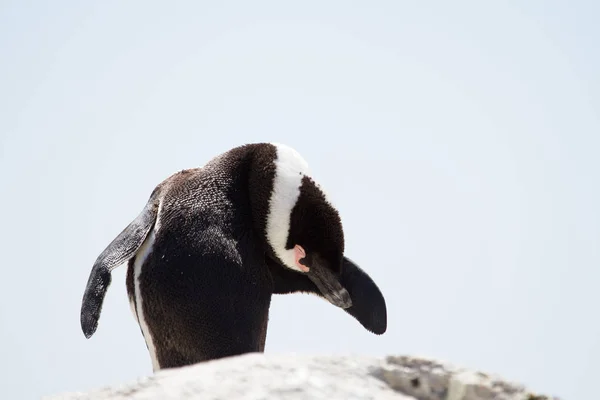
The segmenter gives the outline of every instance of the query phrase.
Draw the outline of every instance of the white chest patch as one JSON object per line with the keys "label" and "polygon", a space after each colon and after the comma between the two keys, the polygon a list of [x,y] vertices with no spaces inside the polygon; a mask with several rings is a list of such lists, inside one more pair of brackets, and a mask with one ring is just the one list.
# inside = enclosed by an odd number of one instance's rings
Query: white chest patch
{"label": "white chest patch", "polygon": [[134,287],[136,311],[136,316],[149,351],[153,367],[154,372],[160,369],[156,353],[156,350],[151,332],[146,322],[143,310],[143,302],[140,287],[140,283],[139,279],[141,274],[143,264],[150,253],[154,244],[155,236],[154,229],[152,229],[144,242],[137,252],[133,268],[134,268]]}
{"label": "white chest patch", "polygon": [[290,228],[291,212],[299,197],[303,176],[309,176],[310,171],[307,162],[301,157],[299,153],[290,147],[282,144],[272,143],[277,149],[277,157],[275,161],[276,167],[272,193],[270,199],[266,230],[267,240],[280,260],[288,267],[295,270],[300,270],[295,266],[294,249],[286,249],[286,245]]}

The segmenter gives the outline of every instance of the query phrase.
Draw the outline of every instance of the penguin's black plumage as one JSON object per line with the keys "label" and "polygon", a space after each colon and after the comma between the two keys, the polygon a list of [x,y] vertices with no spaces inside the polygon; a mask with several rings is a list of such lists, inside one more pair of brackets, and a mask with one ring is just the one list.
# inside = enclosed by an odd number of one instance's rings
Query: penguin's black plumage
{"label": "penguin's black plumage", "polygon": [[[352,305],[344,310],[353,317],[367,330],[378,335],[385,333],[387,326],[387,319],[386,304],[382,293],[368,274],[349,258],[344,257],[341,273],[338,279],[343,287],[349,292],[352,299]],[[291,270],[283,268],[268,258],[267,262],[273,281],[273,294],[288,294],[297,292],[313,294],[324,297],[315,284],[305,276]]]}
{"label": "penguin's black plumage", "polygon": [[384,297],[370,276],[344,255],[344,237],[340,216],[320,186],[312,180],[306,162],[291,148],[279,144],[255,143],[237,147],[216,157],[203,167],[181,171],[169,177],[155,188],[142,212],[102,252],[93,266],[82,301],[81,324],[85,336],[89,338],[96,330],[105,294],[111,279],[110,271],[124,263],[128,263],[126,286],[133,313],[140,327],[150,353],[154,371],[219,358],[264,350],[272,294],[307,292],[319,295],[352,315],[368,330],[376,334],[385,333],[387,321]]}

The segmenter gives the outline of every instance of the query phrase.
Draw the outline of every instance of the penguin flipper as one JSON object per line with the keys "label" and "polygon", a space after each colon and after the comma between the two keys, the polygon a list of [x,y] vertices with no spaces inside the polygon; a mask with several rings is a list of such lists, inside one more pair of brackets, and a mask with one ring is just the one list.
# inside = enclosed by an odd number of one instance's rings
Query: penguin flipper
{"label": "penguin flipper", "polygon": [[387,327],[387,309],[385,299],[379,288],[370,276],[354,262],[348,258],[344,257],[341,280],[341,284],[350,294],[353,304],[354,305],[344,310],[358,320],[365,328],[375,334],[380,335],[386,331]]}
{"label": "penguin flipper", "polygon": [[[383,334],[387,328],[387,311],[385,299],[380,290],[370,276],[349,258],[344,256],[340,284],[348,291],[352,300],[352,306],[343,310],[355,318],[364,328],[373,333],[379,335]],[[279,265],[267,257],[267,261],[273,280],[273,294],[287,294],[297,292],[309,293],[324,297],[320,290],[307,276]]]}
{"label": "penguin flipper", "polygon": [[97,258],[90,273],[82,301],[80,320],[82,330],[86,338],[90,338],[96,330],[106,292],[111,282],[111,271],[124,263],[133,256],[142,244],[156,221],[158,210],[158,202],[154,192],[143,210],[105,249]]}

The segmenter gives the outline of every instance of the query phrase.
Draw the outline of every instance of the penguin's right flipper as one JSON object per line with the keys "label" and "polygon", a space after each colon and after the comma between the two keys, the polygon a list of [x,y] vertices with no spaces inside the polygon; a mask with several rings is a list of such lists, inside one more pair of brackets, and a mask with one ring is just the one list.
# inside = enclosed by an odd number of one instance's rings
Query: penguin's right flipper
{"label": "penguin's right flipper", "polygon": [[375,334],[380,335],[384,333],[387,329],[387,309],[385,299],[382,293],[376,284],[370,276],[354,262],[348,258],[344,257],[341,280],[340,281],[343,287],[349,292],[352,299],[352,306],[344,310],[362,324],[366,329]]}
{"label": "penguin's right flipper", "polygon": [[157,217],[158,207],[157,191],[155,191],[140,214],[116,237],[97,258],[92,268],[83,297],[80,317],[81,327],[86,338],[90,338],[96,330],[106,292],[111,282],[111,271],[129,260],[137,251],[154,225]]}
{"label": "penguin's right flipper", "polygon": [[[343,310],[353,316],[364,328],[373,333],[379,335],[383,334],[387,328],[387,311],[385,299],[380,290],[370,276],[349,258],[344,257],[340,283],[349,293],[353,304]],[[307,276],[282,266],[267,257],[267,261],[273,281],[273,294],[287,294],[297,292],[309,293],[324,297],[321,291]]]}

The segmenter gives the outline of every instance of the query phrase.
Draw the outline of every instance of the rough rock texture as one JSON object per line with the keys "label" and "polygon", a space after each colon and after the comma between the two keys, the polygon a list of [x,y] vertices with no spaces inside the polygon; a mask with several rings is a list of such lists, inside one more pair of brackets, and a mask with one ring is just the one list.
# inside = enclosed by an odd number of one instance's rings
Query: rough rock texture
{"label": "rough rock texture", "polygon": [[428,359],[400,356],[391,356],[384,359],[372,357],[312,356],[248,354],[242,356],[212,361],[177,369],[164,370],[135,382],[115,387],[105,388],[86,393],[70,393],[49,397],[48,400],[70,400],[81,399],[98,400],[145,399],[180,400],[203,399],[207,400],[310,399],[325,399],[438,400],[558,400],[558,398],[531,392],[521,385],[505,381],[498,377],[455,367],[449,364]]}

